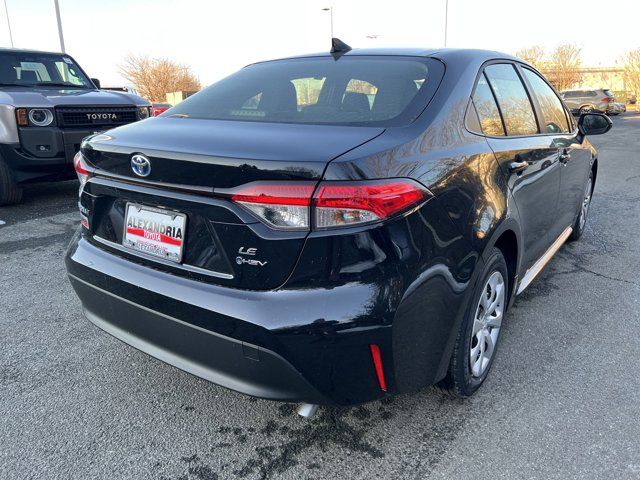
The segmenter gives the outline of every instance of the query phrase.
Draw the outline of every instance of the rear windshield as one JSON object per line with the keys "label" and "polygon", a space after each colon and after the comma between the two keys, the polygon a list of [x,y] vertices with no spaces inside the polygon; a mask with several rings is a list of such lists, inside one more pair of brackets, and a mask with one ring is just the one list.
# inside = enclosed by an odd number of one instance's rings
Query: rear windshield
{"label": "rear windshield", "polygon": [[26,87],[43,86],[76,88],[94,88],[91,82],[73,60],[65,55],[47,54],[20,52],[0,52],[0,86],[22,86]]}
{"label": "rear windshield", "polygon": [[414,57],[400,57],[346,56],[335,60],[331,57],[293,59],[261,63],[249,66],[190,97],[161,116],[210,119],[309,124],[391,126],[407,125],[420,114],[436,90],[444,71],[443,65],[435,59]]}
{"label": "rear windshield", "polygon": [[606,89],[602,91],[604,92],[604,94],[609,97],[614,97],[613,93],[610,90]]}

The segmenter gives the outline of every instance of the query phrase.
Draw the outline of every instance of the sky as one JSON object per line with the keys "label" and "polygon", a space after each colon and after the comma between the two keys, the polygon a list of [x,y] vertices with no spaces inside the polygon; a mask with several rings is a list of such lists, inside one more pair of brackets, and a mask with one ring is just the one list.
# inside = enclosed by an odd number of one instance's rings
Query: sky
{"label": "sky", "polygon": [[[128,54],[167,58],[188,65],[205,86],[254,61],[328,50],[330,46],[330,15],[323,7],[333,7],[334,34],[353,47],[440,47],[444,45],[445,0],[326,0],[181,0],[59,0],[66,49],[90,76],[99,78],[104,86],[126,85],[117,68]],[[523,47],[538,45],[550,50],[561,43],[575,43],[582,48],[583,63],[590,66],[614,66],[626,51],[640,47],[640,0],[449,0],[447,47],[484,48],[512,53]],[[5,0],[8,8],[15,47],[54,51],[60,51],[53,0]],[[0,46],[10,46],[6,17],[0,0]]]}

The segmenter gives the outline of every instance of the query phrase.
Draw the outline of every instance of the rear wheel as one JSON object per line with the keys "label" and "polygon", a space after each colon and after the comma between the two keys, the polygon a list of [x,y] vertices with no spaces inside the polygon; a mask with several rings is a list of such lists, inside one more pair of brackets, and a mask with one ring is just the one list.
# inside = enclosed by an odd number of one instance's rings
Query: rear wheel
{"label": "rear wheel", "polygon": [[590,105],[584,105],[586,106],[582,106],[579,111],[580,114],[590,113],[594,111],[594,107]]}
{"label": "rear wheel", "polygon": [[484,268],[458,332],[449,368],[447,375],[440,385],[454,395],[461,397],[471,396],[482,384],[486,378],[494,360],[502,324],[508,301],[508,278],[506,261],[500,249],[494,248]]}
{"label": "rear wheel", "polygon": [[574,225],[573,226],[573,230],[570,236],[568,237],[568,241],[576,241],[581,237],[584,231],[588,217],[589,210],[592,197],[593,185],[593,172],[590,172],[585,188],[583,198],[578,216]]}
{"label": "rear wheel", "polygon": [[0,158],[0,205],[9,205],[19,203],[22,198],[22,189],[18,187],[13,178],[12,172],[3,160]]}

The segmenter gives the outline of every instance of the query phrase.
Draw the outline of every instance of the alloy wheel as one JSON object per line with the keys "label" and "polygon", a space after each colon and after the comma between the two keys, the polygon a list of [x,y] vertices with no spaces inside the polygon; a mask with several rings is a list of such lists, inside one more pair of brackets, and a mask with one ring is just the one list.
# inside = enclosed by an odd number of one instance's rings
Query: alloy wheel
{"label": "alloy wheel", "polygon": [[592,177],[589,177],[586,187],[584,196],[581,208],[579,224],[580,231],[584,228],[586,221],[590,205],[592,194],[592,188],[593,182]]}
{"label": "alloy wheel", "polygon": [[469,365],[472,376],[477,378],[482,376],[487,369],[494,353],[500,331],[505,305],[505,282],[503,276],[499,271],[495,271],[489,277],[484,287],[477,306],[472,329],[469,356]]}

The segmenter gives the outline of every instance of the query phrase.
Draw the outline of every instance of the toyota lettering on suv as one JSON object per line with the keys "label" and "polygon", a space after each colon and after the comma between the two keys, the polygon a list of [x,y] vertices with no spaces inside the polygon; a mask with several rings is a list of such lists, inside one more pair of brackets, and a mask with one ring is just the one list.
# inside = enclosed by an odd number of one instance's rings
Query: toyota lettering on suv
{"label": "toyota lettering on suv", "polygon": [[22,194],[21,185],[28,182],[70,179],[75,176],[72,161],[84,137],[114,127],[150,117],[150,104],[138,96],[127,93],[101,91],[97,80],[89,78],[69,55],[31,51],[0,49],[0,205],[18,203]]}
{"label": "toyota lettering on suv", "polygon": [[603,114],[587,113],[576,123],[552,87],[533,67],[501,53],[473,50],[352,50],[337,40],[331,53],[254,64],[194,95],[158,117],[88,138],[77,157],[78,174],[83,184],[80,200],[83,223],[68,249],[66,264],[70,280],[90,321],[121,340],[172,365],[219,384],[247,394],[276,400],[304,402],[302,413],[312,412],[317,404],[352,405],[438,383],[460,396],[472,395],[485,380],[494,359],[506,311],[566,240],[577,240],[584,231],[598,167],[597,156],[585,135],[608,132],[612,122]]}

